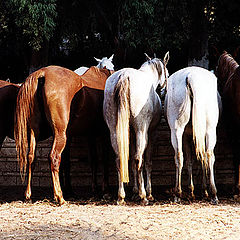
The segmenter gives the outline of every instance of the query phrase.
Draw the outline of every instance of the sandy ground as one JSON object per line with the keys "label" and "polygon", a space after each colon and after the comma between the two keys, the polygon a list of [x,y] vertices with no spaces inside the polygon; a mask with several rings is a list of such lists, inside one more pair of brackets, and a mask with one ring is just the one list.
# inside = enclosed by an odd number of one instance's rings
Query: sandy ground
{"label": "sandy ground", "polygon": [[192,203],[184,202],[180,204],[174,204],[169,201],[157,201],[150,206],[143,206],[131,202],[124,206],[118,206],[114,201],[110,202],[98,201],[69,201],[60,207],[46,199],[44,200],[36,201],[32,204],[19,201],[4,202],[0,204],[0,239],[150,239],[219,239],[240,239],[240,204],[228,199],[220,199],[220,205],[212,205],[205,201],[196,201]]}

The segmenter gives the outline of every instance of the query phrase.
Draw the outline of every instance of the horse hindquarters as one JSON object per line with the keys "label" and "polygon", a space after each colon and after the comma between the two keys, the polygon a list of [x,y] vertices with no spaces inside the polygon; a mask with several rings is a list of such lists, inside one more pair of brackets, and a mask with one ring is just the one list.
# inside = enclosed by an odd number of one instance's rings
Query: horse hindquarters
{"label": "horse hindquarters", "polygon": [[127,96],[128,86],[128,78],[126,84],[122,83],[124,79],[118,78],[118,82],[116,84],[113,88],[114,75],[112,75],[107,81],[104,94],[104,101],[103,108],[104,118],[107,124],[110,131],[110,137],[112,146],[116,156],[116,166],[118,174],[118,180],[119,184],[118,193],[118,204],[124,204],[125,193],[124,188],[124,182],[128,182],[128,168],[129,146],[129,104]]}
{"label": "horse hindquarters", "polygon": [[[193,139],[195,146],[196,154],[198,159],[201,160],[203,171],[203,183],[204,189],[206,196],[208,196],[206,188],[206,175],[208,168],[210,172],[210,183],[212,195],[213,195],[212,200],[213,203],[218,203],[217,194],[214,178],[214,170],[213,168],[215,160],[214,152],[213,152],[216,142],[216,128],[218,120],[219,112],[219,105],[218,101],[217,90],[209,95],[210,98],[208,103],[204,102],[205,96],[205,92],[198,90],[196,82],[190,75],[187,80],[191,87],[193,95],[192,117]],[[213,95],[216,94],[216,97]],[[211,88],[211,86],[208,87]]]}
{"label": "horse hindquarters", "polygon": [[43,96],[44,102],[44,106],[47,119],[51,126],[54,137],[52,147],[50,152],[49,157],[51,164],[51,168],[53,184],[54,196],[55,201],[62,205],[65,201],[62,192],[59,179],[59,171],[61,160],[61,155],[65,147],[67,138],[66,133],[68,122],[69,121],[70,103],[68,99],[68,96],[62,95],[57,99],[51,96],[52,92],[50,91],[44,91]]}

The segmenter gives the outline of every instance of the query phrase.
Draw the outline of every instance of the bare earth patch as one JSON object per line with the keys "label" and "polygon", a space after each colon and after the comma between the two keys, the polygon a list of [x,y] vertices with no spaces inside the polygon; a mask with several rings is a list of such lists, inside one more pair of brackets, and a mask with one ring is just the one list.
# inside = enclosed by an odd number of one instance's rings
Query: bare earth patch
{"label": "bare earth patch", "polygon": [[229,200],[222,200],[219,205],[214,206],[206,202],[201,202],[197,201],[191,204],[176,204],[157,202],[150,206],[142,206],[134,204],[130,204],[126,206],[118,206],[113,203],[109,204],[100,204],[96,202],[89,203],[75,202],[68,202],[62,206],[57,206],[47,200],[38,201],[33,204],[27,204],[20,201],[16,201],[8,203],[4,203],[0,205],[0,239],[137,239],[222,239],[240,239],[240,204]]}

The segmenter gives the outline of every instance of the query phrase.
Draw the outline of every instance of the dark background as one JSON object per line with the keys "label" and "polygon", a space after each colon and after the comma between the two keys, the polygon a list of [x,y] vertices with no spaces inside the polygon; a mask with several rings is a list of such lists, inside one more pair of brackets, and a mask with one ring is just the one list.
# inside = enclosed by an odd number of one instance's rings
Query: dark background
{"label": "dark background", "polygon": [[13,82],[22,82],[32,71],[51,64],[58,65],[74,70],[81,66],[89,66],[98,64],[93,57],[101,58],[105,56],[109,57],[114,53],[114,64],[116,70],[125,67],[139,68],[141,64],[145,61],[144,52],[151,56],[155,53],[161,59],[166,52],[170,50],[170,58],[168,69],[170,74],[179,69],[193,64],[205,67],[209,69],[215,69],[219,55],[226,49],[239,62],[240,32],[240,2],[233,0],[213,0],[209,1],[185,0],[150,0],[146,1],[142,0],[90,0],[86,1],[76,0],[9,0],[0,2],[0,79],[4,80],[8,78]]}

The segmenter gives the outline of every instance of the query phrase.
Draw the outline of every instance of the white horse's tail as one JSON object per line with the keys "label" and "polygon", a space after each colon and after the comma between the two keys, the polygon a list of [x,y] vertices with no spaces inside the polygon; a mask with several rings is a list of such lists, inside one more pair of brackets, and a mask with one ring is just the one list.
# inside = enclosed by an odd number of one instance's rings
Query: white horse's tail
{"label": "white horse's tail", "polygon": [[124,76],[120,77],[114,91],[114,100],[117,107],[117,122],[116,131],[118,147],[120,162],[120,171],[121,181],[125,183],[129,182],[128,164],[129,156],[129,125],[130,111],[129,104],[130,106],[129,99],[129,78],[127,77],[122,77]]}
{"label": "white horse's tail", "polygon": [[193,101],[192,106],[192,123],[193,135],[193,139],[195,146],[196,154],[197,158],[201,161],[202,165],[204,164],[207,170],[207,165],[208,165],[205,152],[205,145],[206,125],[206,116],[204,103],[201,98],[201,97],[205,96],[201,93],[201,91],[193,80],[191,74],[189,74],[186,79],[187,86],[189,91],[192,96]]}

